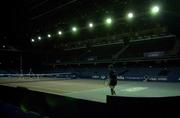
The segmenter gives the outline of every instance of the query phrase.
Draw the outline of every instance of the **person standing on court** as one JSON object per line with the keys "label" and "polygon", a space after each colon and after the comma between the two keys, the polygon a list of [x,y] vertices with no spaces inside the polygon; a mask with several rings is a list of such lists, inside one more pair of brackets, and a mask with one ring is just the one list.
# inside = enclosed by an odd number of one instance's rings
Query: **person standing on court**
{"label": "person standing on court", "polygon": [[116,95],[115,89],[114,91],[116,84],[117,86],[117,76],[113,68],[113,67],[112,63],[111,66],[110,64],[108,68],[109,70],[109,86],[111,91],[111,95]]}

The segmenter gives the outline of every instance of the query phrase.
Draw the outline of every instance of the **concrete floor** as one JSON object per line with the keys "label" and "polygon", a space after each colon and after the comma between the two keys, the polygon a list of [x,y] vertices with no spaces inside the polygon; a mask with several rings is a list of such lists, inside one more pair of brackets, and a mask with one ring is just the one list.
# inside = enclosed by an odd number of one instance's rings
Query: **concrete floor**
{"label": "concrete floor", "polygon": [[[31,90],[38,91],[55,94],[82,99],[100,102],[105,103],[106,101],[106,95],[110,95],[110,91],[108,87],[105,83],[106,83],[105,80],[98,80],[82,79],[66,80],[62,79],[42,78],[0,78],[0,85],[4,85],[14,87],[25,87]],[[138,97],[156,97],[175,96],[180,96],[180,83],[150,82],[145,82],[125,81],[118,81],[118,84],[115,89],[117,96]]]}

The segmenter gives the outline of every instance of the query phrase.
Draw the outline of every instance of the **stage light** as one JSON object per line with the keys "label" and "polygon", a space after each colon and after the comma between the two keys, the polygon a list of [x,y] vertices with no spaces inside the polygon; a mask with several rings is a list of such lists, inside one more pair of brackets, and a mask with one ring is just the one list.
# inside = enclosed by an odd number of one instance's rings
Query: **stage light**
{"label": "stage light", "polygon": [[3,49],[4,48],[7,46],[3,45]]}
{"label": "stage light", "polygon": [[131,12],[127,14],[127,18],[129,19],[132,19],[134,16],[135,15]]}
{"label": "stage light", "polygon": [[105,23],[109,25],[110,24],[112,23],[112,19],[111,18],[107,18],[105,21]]}
{"label": "stage light", "polygon": [[93,26],[93,23],[89,23],[89,27],[92,28],[93,28],[94,24]]}
{"label": "stage light", "polygon": [[31,39],[31,42],[35,42],[35,40],[33,39]]}
{"label": "stage light", "polygon": [[62,35],[62,31],[59,31],[58,34],[61,35]]}
{"label": "stage light", "polygon": [[51,35],[50,34],[46,35],[49,37],[47,38],[51,38]]}
{"label": "stage light", "polygon": [[75,28],[74,26],[72,29],[73,32],[76,32],[77,30],[76,26]]}
{"label": "stage light", "polygon": [[160,11],[160,10],[159,6],[153,6],[151,9],[151,14],[155,15],[156,14]]}
{"label": "stage light", "polygon": [[38,40],[41,40],[42,39],[41,36],[38,36]]}

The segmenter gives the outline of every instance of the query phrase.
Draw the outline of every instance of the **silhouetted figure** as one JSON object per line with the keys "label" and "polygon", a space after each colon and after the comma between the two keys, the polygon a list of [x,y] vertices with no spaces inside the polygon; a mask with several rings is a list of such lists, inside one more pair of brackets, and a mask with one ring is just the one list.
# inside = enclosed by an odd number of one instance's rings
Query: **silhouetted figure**
{"label": "silhouetted figure", "polygon": [[29,77],[32,78],[33,76],[32,68],[30,68],[29,71]]}
{"label": "silhouetted figure", "polygon": [[109,68],[109,86],[111,91],[111,95],[116,95],[115,89],[114,91],[116,84],[117,86],[117,74],[116,76],[115,72],[113,68],[113,65],[109,65],[108,70]]}

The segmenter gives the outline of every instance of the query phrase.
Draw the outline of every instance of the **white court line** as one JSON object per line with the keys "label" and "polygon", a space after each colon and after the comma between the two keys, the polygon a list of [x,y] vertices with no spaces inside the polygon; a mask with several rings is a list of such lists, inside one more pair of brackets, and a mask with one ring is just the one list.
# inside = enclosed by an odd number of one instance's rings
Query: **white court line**
{"label": "white court line", "polygon": [[141,91],[149,88],[147,87],[133,87],[129,88],[121,90],[121,91],[130,92],[134,92]]}

